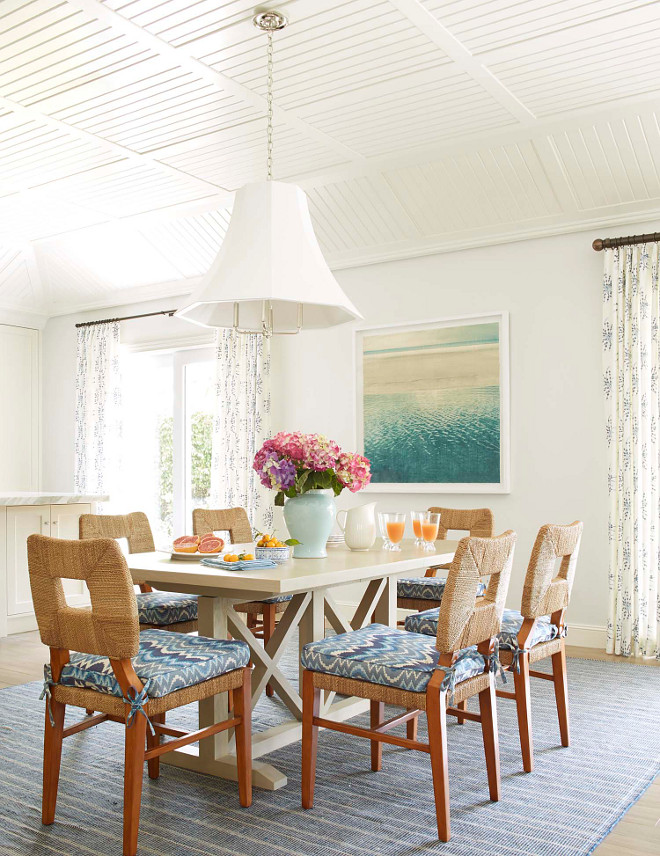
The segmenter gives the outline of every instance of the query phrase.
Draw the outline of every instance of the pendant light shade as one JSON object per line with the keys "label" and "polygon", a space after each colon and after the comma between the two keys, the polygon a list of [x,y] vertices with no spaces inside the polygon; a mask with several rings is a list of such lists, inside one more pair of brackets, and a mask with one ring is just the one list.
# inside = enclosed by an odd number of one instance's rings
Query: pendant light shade
{"label": "pendant light shade", "polygon": [[191,303],[176,314],[190,321],[207,327],[234,327],[246,332],[295,333],[301,329],[329,327],[362,317],[343,292],[326,263],[313,230],[306,194],[294,184],[271,180],[249,184],[237,191],[229,227],[220,250],[210,269],[191,297]]}

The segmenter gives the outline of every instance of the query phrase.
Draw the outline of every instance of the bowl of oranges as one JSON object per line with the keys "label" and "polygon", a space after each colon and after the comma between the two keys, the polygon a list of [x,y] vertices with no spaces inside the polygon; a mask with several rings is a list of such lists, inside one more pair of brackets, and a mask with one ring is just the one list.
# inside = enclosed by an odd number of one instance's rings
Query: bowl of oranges
{"label": "bowl of oranges", "polygon": [[277,564],[282,564],[289,560],[291,553],[291,547],[300,542],[293,539],[289,539],[283,542],[274,535],[276,534],[258,533],[259,538],[256,544],[255,555],[257,559],[267,559]]}

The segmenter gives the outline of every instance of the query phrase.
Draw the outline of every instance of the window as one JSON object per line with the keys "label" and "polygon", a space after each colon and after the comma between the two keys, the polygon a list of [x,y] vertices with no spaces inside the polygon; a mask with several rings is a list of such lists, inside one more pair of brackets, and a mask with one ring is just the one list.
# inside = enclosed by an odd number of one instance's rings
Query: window
{"label": "window", "polygon": [[167,352],[124,352],[122,360],[122,488],[118,503],[123,511],[143,510],[149,517],[157,547],[167,548],[175,536],[192,532],[192,510],[197,507],[208,507],[211,500],[211,464],[214,409],[214,370],[213,349],[207,347]]}

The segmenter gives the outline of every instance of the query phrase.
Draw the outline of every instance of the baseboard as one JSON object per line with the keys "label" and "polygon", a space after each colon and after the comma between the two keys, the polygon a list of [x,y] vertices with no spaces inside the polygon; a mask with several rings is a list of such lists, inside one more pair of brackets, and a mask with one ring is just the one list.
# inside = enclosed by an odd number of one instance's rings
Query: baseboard
{"label": "baseboard", "polygon": [[606,640],[607,632],[606,627],[587,625],[575,624],[567,620],[568,632],[566,639],[567,644],[578,647],[596,648],[604,651],[606,646]]}
{"label": "baseboard", "polygon": [[33,612],[26,614],[7,616],[7,631],[8,635],[26,632],[36,630],[38,627],[36,617]]}
{"label": "baseboard", "polygon": [[[593,648],[605,650],[606,642],[606,627],[572,623],[569,618],[567,623],[568,627],[567,644],[578,647]],[[346,616],[352,615],[357,607],[357,604],[352,602],[338,601],[338,605],[342,608]],[[401,615],[409,613],[401,610]]]}

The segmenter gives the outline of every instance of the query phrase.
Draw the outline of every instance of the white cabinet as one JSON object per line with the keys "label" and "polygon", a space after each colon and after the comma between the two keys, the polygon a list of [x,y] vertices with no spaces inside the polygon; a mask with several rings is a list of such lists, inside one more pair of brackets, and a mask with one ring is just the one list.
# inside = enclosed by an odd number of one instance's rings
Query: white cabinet
{"label": "white cabinet", "polygon": [[[33,613],[27,558],[27,539],[29,535],[37,533],[65,539],[78,539],[78,522],[80,515],[91,512],[91,504],[81,503],[71,503],[58,505],[10,506],[6,508],[6,569],[7,613],[9,617]],[[83,581],[76,580],[65,580],[63,584],[68,603],[74,607],[88,602],[87,589]]]}
{"label": "white cabinet", "polygon": [[39,330],[0,324],[0,399],[2,410],[0,421],[0,490],[33,491],[39,487],[39,429],[40,425],[39,404]]}

